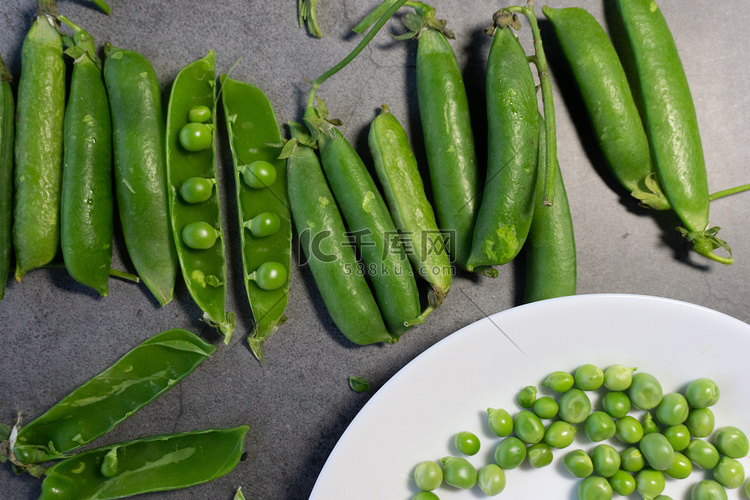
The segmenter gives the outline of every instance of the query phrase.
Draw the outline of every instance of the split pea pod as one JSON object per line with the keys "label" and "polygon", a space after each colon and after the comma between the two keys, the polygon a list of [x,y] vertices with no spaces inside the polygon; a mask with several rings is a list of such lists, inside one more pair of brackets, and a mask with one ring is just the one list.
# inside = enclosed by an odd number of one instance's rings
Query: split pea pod
{"label": "split pea pod", "polygon": [[452,282],[452,271],[442,234],[438,227],[433,209],[427,199],[415,156],[411,148],[405,131],[397,119],[390,111],[387,105],[383,104],[381,112],[372,122],[369,134],[369,145],[375,165],[375,169],[387,203],[396,225],[408,241],[407,253],[415,270],[433,287],[434,295],[431,305],[439,305],[447,294]]}
{"label": "split pea pod", "polygon": [[38,12],[31,28],[24,41],[21,56],[21,75],[18,87],[18,99],[16,112],[15,167],[15,196],[13,236],[16,262],[15,277],[19,282],[28,271],[45,265],[52,261],[58,251],[60,239],[60,215],[63,159],[63,135],[65,104],[65,65],[61,38],[57,28],[57,10],[53,0],[38,0]]}
{"label": "split pea pod", "polygon": [[708,228],[709,198],[706,167],[695,108],[684,70],[673,38],[662,12],[653,0],[617,0],[617,6],[633,57],[636,84],[641,98],[643,121],[650,143],[652,157],[667,200],[684,225],[683,233],[693,244],[693,249],[700,254],[724,264],[732,264],[733,258],[717,256],[712,250],[727,245],[716,237],[717,228]]}
{"label": "split pea pod", "polygon": [[217,176],[215,146],[216,91],[215,54],[211,50],[205,57],[187,65],[178,74],[172,86],[167,114],[166,153],[170,214],[172,228],[181,270],[191,296],[204,313],[203,320],[221,330],[227,344],[232,336],[236,320],[234,313],[225,313],[226,277],[225,245],[221,225],[220,203],[216,182]]}
{"label": "split pea pod", "polygon": [[488,167],[486,179],[473,238],[472,251],[467,264],[467,270],[480,270],[485,267],[506,264],[515,258],[526,240],[533,215],[537,173],[538,107],[534,80],[527,57],[511,27],[496,28],[487,64]]}
{"label": "split pea pod", "polygon": [[165,153],[165,124],[158,81],[152,65],[141,55],[135,52],[114,47],[107,42],[105,49],[104,75],[110,103],[113,128],[115,187],[118,210],[127,249],[137,273],[161,305],[165,305],[172,299],[177,270],[177,257],[169,219]]}
{"label": "split pea pod", "polygon": [[0,301],[4,296],[6,284],[10,270],[10,265],[12,245],[12,207],[13,185],[13,148],[15,128],[15,104],[10,82],[12,78],[0,56]]}
{"label": "split pea pod", "polygon": [[96,500],[121,498],[151,492],[179,489],[207,482],[227,474],[239,463],[243,452],[244,439],[249,428],[245,425],[234,428],[205,430],[155,436],[116,444],[86,451],[55,464],[46,470],[40,500]]}
{"label": "split pea pod", "polygon": [[65,52],[74,59],[74,65],[65,117],[64,158],[61,216],[61,245],[66,269],[76,281],[93,288],[102,296],[108,295],[108,281],[112,256],[114,205],[112,189],[112,126],[108,98],[93,37],[65,17],[60,15],[61,21],[72,28],[76,45]]}
{"label": "split pea pod", "polygon": [[245,288],[255,321],[255,328],[248,341],[253,352],[258,359],[263,360],[263,347],[266,340],[286,319],[284,312],[288,301],[291,254],[292,227],[287,190],[287,174],[284,161],[278,158],[281,139],[280,129],[270,102],[263,92],[255,86],[221,75],[222,99],[234,166],[234,176],[239,217]]}
{"label": "split pea pod", "polygon": [[624,70],[613,44],[600,25],[589,12],[581,8],[571,8],[553,9],[545,6],[542,11],[554,27],[558,40],[569,65],[588,113],[594,134],[612,172],[620,184],[645,205],[658,210],[668,209],[669,205],[656,176],[650,152],[648,139]]}
{"label": "split pea pod", "polygon": [[41,416],[21,428],[11,445],[17,459],[24,464],[34,464],[60,458],[104,434],[187,376],[217,349],[187,330],[173,329],[160,333],[138,345],[108,368],[79,387],[61,400]]}
{"label": "split pea pod", "polygon": [[292,141],[297,142],[287,160],[289,197],[300,246],[304,252],[309,267],[328,311],[339,330],[351,341],[360,345],[382,342],[392,343],[395,339],[387,330],[375,299],[363,273],[359,273],[359,263],[349,240],[343,220],[327,182],[317,155],[309,145],[310,135],[300,124],[291,123]]}

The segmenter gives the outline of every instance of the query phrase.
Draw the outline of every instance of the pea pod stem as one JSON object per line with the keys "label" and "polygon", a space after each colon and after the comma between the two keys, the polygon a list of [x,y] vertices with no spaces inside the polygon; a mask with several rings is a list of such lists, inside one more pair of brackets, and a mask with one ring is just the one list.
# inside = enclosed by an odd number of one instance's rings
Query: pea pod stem
{"label": "pea pod stem", "polygon": [[727,196],[750,190],[750,184],[746,184],[719,191],[714,193],[709,196],[709,201],[713,201]]}

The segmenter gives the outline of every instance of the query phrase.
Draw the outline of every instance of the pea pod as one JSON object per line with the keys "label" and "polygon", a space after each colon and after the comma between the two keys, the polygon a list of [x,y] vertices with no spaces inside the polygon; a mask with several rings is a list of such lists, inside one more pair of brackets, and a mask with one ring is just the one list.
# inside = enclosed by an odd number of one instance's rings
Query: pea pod
{"label": "pea pod", "polygon": [[118,209],[127,250],[138,274],[161,305],[165,305],[172,299],[177,270],[177,259],[168,212],[168,201],[165,159],[165,123],[161,102],[161,94],[156,75],[152,66],[143,56],[135,52],[114,47],[107,42],[105,49],[104,75],[109,98],[113,125],[115,187]]}
{"label": "pea pod", "polygon": [[633,57],[636,83],[641,100],[644,124],[650,143],[652,157],[667,200],[684,225],[681,232],[693,245],[693,249],[701,255],[724,264],[732,264],[733,258],[717,256],[712,250],[721,247],[729,247],[715,236],[719,228],[708,228],[709,198],[706,167],[695,108],[682,64],[672,35],[661,11],[653,0],[618,0],[617,5]]}
{"label": "pea pod", "polygon": [[0,56],[0,301],[4,297],[6,284],[10,269],[12,242],[11,238],[12,230],[13,163],[13,148],[15,128],[14,118],[15,110],[14,100],[10,82],[12,78]]}
{"label": "pea pod", "polygon": [[[190,115],[192,109],[206,107],[210,110],[209,124],[215,126],[216,98],[215,54],[211,50],[207,56],[184,67],[177,76],[173,84],[170,96],[167,116],[166,153],[171,224],[182,274],[192,297],[204,313],[204,321],[219,328],[228,343],[232,335],[236,320],[234,313],[225,313],[226,277],[225,246],[221,224],[221,216],[218,190],[216,186],[216,167],[215,140],[212,129],[208,131],[212,136],[208,147],[197,151],[189,151],[181,142],[181,135],[191,122]],[[185,239],[185,232],[196,222],[207,223],[209,230],[220,235],[209,248],[198,248]],[[205,181],[210,190],[196,200],[193,184],[202,186]],[[188,141],[187,146],[193,149]]]}
{"label": "pea pod", "polygon": [[100,62],[96,55],[94,40],[88,33],[63,16],[59,19],[72,28],[76,45],[65,51],[75,60],[65,117],[64,162],[62,189],[61,230],[62,252],[67,270],[76,281],[93,288],[102,296],[108,295],[108,281],[112,256],[114,204],[112,188],[112,127],[109,105]]}
{"label": "pea pod", "polygon": [[293,150],[287,158],[289,198],[297,232],[299,236],[299,243],[327,309],[337,327],[350,341],[361,345],[381,342],[392,343],[395,339],[387,330],[375,299],[363,274],[359,272],[359,265],[347,235],[343,220],[327,182],[319,160],[314,150],[307,145],[310,141],[309,133],[300,124],[291,123]]}
{"label": "pea pod", "polygon": [[60,462],[47,469],[39,500],[95,500],[116,499],[149,492],[179,489],[207,482],[227,474],[239,463],[243,450],[244,438],[249,429],[246,425],[234,428],[216,429],[155,436],[116,444],[83,452]]}
{"label": "pea pod", "polygon": [[427,199],[415,156],[412,151],[405,131],[397,119],[390,111],[387,105],[383,104],[381,112],[372,122],[369,134],[369,144],[378,178],[383,189],[384,195],[395,223],[403,235],[408,239],[407,252],[413,266],[422,278],[428,281],[433,287],[434,297],[430,302],[435,305],[439,305],[447,294],[452,282],[452,273],[449,256],[446,251],[443,239],[443,234],[438,228],[433,209]]}
{"label": "pea pod", "polygon": [[645,205],[658,210],[668,209],[669,205],[656,176],[649,148],[649,142],[623,67],[615,49],[606,33],[592,15],[582,8],[570,8],[554,9],[544,6],[543,12],[553,26],[559,42],[574,76],[590,118],[594,134],[612,172],[623,187]]}
{"label": "pea pod", "polygon": [[[237,81],[222,75],[222,98],[234,165],[234,174],[241,233],[241,243],[245,280],[245,287],[255,321],[255,328],[248,341],[255,356],[262,360],[264,342],[285,320],[284,311],[288,301],[291,254],[291,221],[287,191],[287,176],[284,161],[278,159],[281,140],[280,130],[272,106],[262,91],[256,87],[246,83]],[[281,285],[271,289],[261,279],[254,279],[263,265],[272,262],[286,273],[286,278],[272,285]],[[273,234],[253,233],[252,223],[257,217],[271,212],[278,217],[279,227]],[[274,182],[261,181],[249,167],[256,162],[276,176]],[[247,182],[260,182],[252,188]]]}
{"label": "pea pod", "polygon": [[191,373],[199,364],[215,351],[215,347],[186,330],[172,329],[161,333],[143,342],[103,372],[89,380],[60,401],[38,418],[21,428],[11,445],[17,459],[24,464],[33,464],[60,458],[107,432]]}
{"label": "pea pod", "polygon": [[65,68],[61,38],[57,29],[57,10],[53,0],[38,0],[38,11],[34,22],[24,41],[21,56],[21,77],[19,81],[16,118],[15,161],[15,198],[13,235],[16,263],[15,277],[19,282],[27,271],[46,265],[52,261],[58,251],[60,239],[60,213],[63,155],[63,134],[65,103]]}
{"label": "pea pod", "polygon": [[467,264],[467,270],[489,266],[506,264],[515,258],[526,240],[533,215],[537,173],[538,109],[534,79],[526,55],[511,27],[496,28],[487,64],[488,164],[487,175],[474,233],[471,255]]}

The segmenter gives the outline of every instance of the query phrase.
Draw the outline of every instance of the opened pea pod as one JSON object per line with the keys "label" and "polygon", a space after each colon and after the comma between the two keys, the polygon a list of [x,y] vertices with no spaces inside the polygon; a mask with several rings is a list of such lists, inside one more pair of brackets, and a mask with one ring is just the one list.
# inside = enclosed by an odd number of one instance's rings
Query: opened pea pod
{"label": "opened pea pod", "polygon": [[173,235],[183,276],[190,294],[203,312],[203,320],[221,330],[227,344],[232,336],[236,320],[235,313],[225,313],[226,277],[225,245],[221,225],[220,201],[216,184],[217,175],[214,132],[216,111],[215,55],[211,50],[205,57],[189,64],[180,71],[173,84],[169,101],[166,130],[166,153],[170,214]]}

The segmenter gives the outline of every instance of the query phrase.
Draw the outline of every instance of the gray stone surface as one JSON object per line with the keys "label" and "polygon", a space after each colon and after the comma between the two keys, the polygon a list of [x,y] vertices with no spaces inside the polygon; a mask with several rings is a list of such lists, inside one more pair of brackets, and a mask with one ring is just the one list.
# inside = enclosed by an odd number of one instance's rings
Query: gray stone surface
{"label": "gray stone surface", "polygon": [[[221,135],[220,170],[230,275],[228,305],[240,317],[235,338],[179,385],[95,443],[102,444],[159,433],[244,424],[252,426],[246,442],[247,458],[231,473],[211,483],[186,490],[149,495],[154,499],[230,499],[239,485],[250,499],[306,499],[322,466],[343,431],[373,393],[357,394],[347,387],[348,375],[365,376],[376,390],[409,361],[438,340],[486,315],[518,305],[524,282],[522,261],[501,268],[495,281],[459,273],[445,305],[394,346],[355,347],[332,325],[308,269],[294,266],[287,322],[267,344],[265,367],[255,360],[243,340],[253,326],[243,287],[228,146]],[[696,303],[750,322],[750,205],[747,194],[715,202],[711,207],[711,222],[723,227],[721,235],[733,246],[736,263],[728,268],[689,254],[673,228],[678,222],[672,214],[648,214],[615,188],[586,127],[574,89],[570,87],[550,42],[557,112],[560,163],[571,203],[577,238],[580,293],[631,293],[668,297]],[[215,49],[219,71],[225,72],[242,57],[232,76],[265,89],[281,123],[300,117],[308,87],[302,77],[313,78],[344,57],[359,39],[348,30],[377,3],[373,0],[321,0],[318,15],[326,38],[316,41],[298,27],[294,1],[229,0],[220,2],[166,0],[161,2],[111,0],[113,15],[106,17],[83,0],[59,1],[60,11],[90,31],[98,41],[142,52],[153,64],[166,94],[179,68]],[[185,327],[218,344],[219,337],[199,321],[200,313],[179,281],[174,302],[160,309],[144,287],[113,279],[110,296],[102,300],[57,269],[29,273],[22,284],[10,283],[0,309],[0,421],[10,423],[19,410],[30,420],[147,337],[170,327]],[[707,4],[694,0],[661,0],[661,6],[676,38],[698,110],[711,192],[749,182],[750,99],[747,90],[750,68],[744,63],[750,42],[750,14],[741,0]],[[345,70],[319,90],[334,116],[343,119],[342,131],[368,160],[366,127],[384,101],[405,124],[421,162],[424,157],[415,93],[415,43],[399,43],[382,34]],[[478,145],[484,147],[483,77],[490,40],[480,32],[489,25],[493,11],[509,2],[441,0],[438,13],[458,35],[454,44],[472,100]],[[20,47],[35,9],[33,0],[0,2],[0,52],[16,77],[20,74]],[[39,496],[40,482],[30,477],[14,477],[6,467],[0,467],[0,498],[24,500]],[[115,267],[132,270],[119,235],[116,242]],[[579,0],[602,22],[608,1]],[[523,29],[523,44],[530,49],[530,31]],[[562,0],[549,0],[552,7],[570,5]]]}

